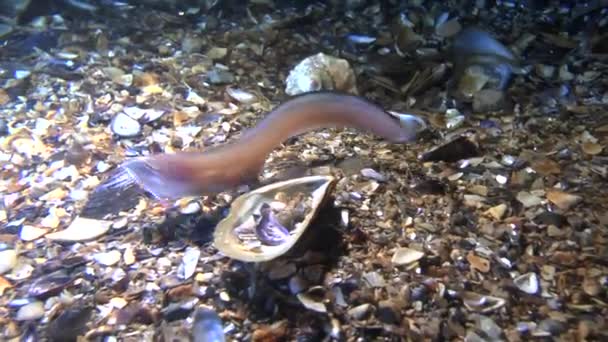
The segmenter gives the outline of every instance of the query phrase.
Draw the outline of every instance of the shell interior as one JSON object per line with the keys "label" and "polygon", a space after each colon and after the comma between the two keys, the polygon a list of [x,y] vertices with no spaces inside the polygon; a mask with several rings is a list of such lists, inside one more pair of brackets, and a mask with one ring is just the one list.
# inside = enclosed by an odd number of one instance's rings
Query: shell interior
{"label": "shell interior", "polygon": [[[214,246],[225,255],[234,259],[249,262],[261,262],[271,260],[282,255],[295,245],[315,217],[335,182],[335,177],[322,175],[324,176],[308,176],[270,184],[239,196],[233,202],[228,216],[219,222],[214,233]],[[253,219],[253,215],[258,212],[263,203],[273,202],[276,193],[282,193],[289,198],[302,193],[311,197],[311,204],[302,221],[296,224],[286,241],[279,245],[275,246],[260,244],[254,248],[243,243],[235,231],[247,221]]]}

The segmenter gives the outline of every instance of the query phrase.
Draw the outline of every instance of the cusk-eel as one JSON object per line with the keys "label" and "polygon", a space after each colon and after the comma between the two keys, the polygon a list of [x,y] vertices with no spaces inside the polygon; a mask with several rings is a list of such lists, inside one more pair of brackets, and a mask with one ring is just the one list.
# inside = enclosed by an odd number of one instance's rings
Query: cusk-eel
{"label": "cusk-eel", "polygon": [[379,136],[393,143],[405,143],[414,141],[420,129],[425,125],[423,120],[413,115],[405,115],[400,119],[362,97],[334,92],[313,92],[294,97],[275,108],[255,126],[247,130],[235,141],[200,152],[184,152],[154,155],[135,158],[124,163],[118,167],[118,172],[108,179],[107,184],[111,186],[118,186],[136,182],[141,189],[160,200],[174,200],[181,197],[207,195],[229,190],[256,180],[260,173],[269,154],[278,146],[289,138],[312,130],[324,128],[352,128]]}

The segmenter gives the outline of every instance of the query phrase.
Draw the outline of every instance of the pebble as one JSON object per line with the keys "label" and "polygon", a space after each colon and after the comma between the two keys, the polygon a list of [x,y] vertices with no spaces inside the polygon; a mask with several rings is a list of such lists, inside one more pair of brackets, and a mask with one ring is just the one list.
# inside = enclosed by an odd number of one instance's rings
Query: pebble
{"label": "pebble", "polygon": [[228,50],[227,48],[215,47],[213,47],[208,50],[206,54],[210,59],[215,60],[223,59],[227,54]]}
{"label": "pebble", "polygon": [[398,324],[401,320],[400,314],[397,309],[397,306],[390,300],[383,300],[378,303],[378,308],[377,315],[379,320],[384,323],[389,324]]}
{"label": "pebble", "polygon": [[293,263],[288,263],[286,264],[276,266],[278,267],[274,267],[269,271],[268,276],[268,278],[272,280],[286,279],[292,275],[297,271],[297,266]]}
{"label": "pebble", "polygon": [[364,319],[368,316],[371,311],[373,307],[371,304],[365,303],[367,304],[362,304],[352,308],[348,310],[348,315],[354,319],[356,320],[360,320]]}
{"label": "pebble", "polygon": [[517,193],[516,197],[519,202],[520,202],[527,208],[542,204],[542,199],[539,197],[532,194],[528,192],[522,191],[521,191]]}
{"label": "pebble", "polygon": [[474,94],[473,101],[473,111],[478,113],[485,112],[493,111],[497,111],[501,109],[505,106],[505,96],[503,92],[499,90],[491,89],[483,89],[478,92]]}
{"label": "pebble", "polygon": [[440,24],[436,27],[436,34],[442,37],[448,38],[453,36],[460,32],[462,28],[462,26],[457,18],[455,18],[444,22]]}
{"label": "pebble", "polygon": [[142,130],[141,124],[136,120],[124,113],[119,113],[115,115],[110,124],[110,127],[113,133],[121,137],[125,138],[134,137],[140,134]]}
{"label": "pebble", "polygon": [[190,278],[195,273],[201,253],[200,249],[196,248],[188,248],[184,254],[183,258],[178,270],[178,273],[182,279],[186,280]]}
{"label": "pebble", "polygon": [[80,217],[76,217],[66,229],[60,231],[47,234],[45,237],[50,240],[56,241],[75,242],[92,240],[106,233],[111,228],[112,221],[99,220]]}
{"label": "pebble", "polygon": [[5,251],[0,251],[0,274],[3,274],[7,272],[12,270],[15,266],[17,262],[17,254],[15,250],[3,250]]}
{"label": "pebble", "polygon": [[383,182],[387,180],[387,177],[374,170],[370,168],[365,168],[360,171],[363,176],[380,182]]}
{"label": "pebble", "polygon": [[192,327],[192,332],[193,342],[221,342],[225,341],[225,336],[223,328],[222,321],[216,312],[210,309],[204,308],[200,308],[195,312]]}
{"label": "pebble", "polygon": [[376,272],[369,272],[364,274],[363,273],[363,277],[368,283],[371,287],[383,287],[386,285],[386,281],[384,279],[382,275]]}
{"label": "pebble", "polygon": [[208,81],[212,84],[223,84],[232,83],[236,80],[234,76],[230,71],[218,68],[213,68],[207,73]]}
{"label": "pebble", "polygon": [[45,235],[48,231],[48,229],[45,229],[32,226],[28,225],[25,225],[21,228],[20,235],[21,240],[26,241],[32,241],[37,239]]}
{"label": "pebble", "polygon": [[495,323],[492,319],[486,316],[480,315],[476,315],[475,319],[477,324],[477,328],[481,331],[485,333],[490,339],[494,341],[499,339],[502,333],[502,328]]}
{"label": "pebble", "polygon": [[308,286],[306,279],[299,275],[297,275],[290,278],[289,285],[290,292],[294,295],[296,295],[304,291]]}
{"label": "pebble", "polygon": [[112,266],[116,264],[120,261],[122,255],[121,254],[118,250],[114,250],[107,252],[103,252],[95,254],[93,258],[96,262],[105,266]]}
{"label": "pebble", "polygon": [[186,205],[184,207],[180,208],[180,213],[186,215],[198,213],[201,209],[201,205],[196,201],[191,201],[193,202],[190,202]]}
{"label": "pebble", "polygon": [[392,259],[392,263],[396,265],[407,265],[419,260],[424,256],[424,252],[423,252],[408,248],[398,248],[393,255]]}
{"label": "pebble", "polygon": [[2,137],[7,136],[10,132],[9,128],[8,123],[5,119],[0,119],[0,137]]}
{"label": "pebble", "polygon": [[245,104],[251,104],[257,102],[257,97],[256,95],[237,88],[228,88],[227,87],[226,92],[230,97],[239,102]]}
{"label": "pebble", "polygon": [[549,190],[546,194],[547,199],[554,204],[559,208],[563,210],[567,210],[577,204],[582,200],[581,196],[571,194],[558,190]]}
{"label": "pebble", "polygon": [[508,208],[506,204],[499,204],[499,205],[492,207],[485,212],[487,214],[497,220],[501,220],[506,212],[507,208]]}
{"label": "pebble", "polygon": [[15,319],[18,321],[25,321],[36,320],[44,316],[44,306],[43,302],[39,301],[35,301],[25,305],[20,308],[17,312]]}

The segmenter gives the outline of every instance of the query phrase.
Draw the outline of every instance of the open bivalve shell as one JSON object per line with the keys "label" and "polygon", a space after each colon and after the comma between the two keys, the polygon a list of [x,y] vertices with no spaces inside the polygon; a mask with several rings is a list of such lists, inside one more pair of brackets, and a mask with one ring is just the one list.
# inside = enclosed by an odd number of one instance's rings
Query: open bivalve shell
{"label": "open bivalve shell", "polygon": [[240,196],[233,201],[229,215],[217,225],[214,235],[214,245],[221,252],[231,258],[248,262],[262,262],[274,259],[289,251],[298,241],[314,219],[335,184],[335,177],[323,175],[298,178],[271,184],[254,190]]}

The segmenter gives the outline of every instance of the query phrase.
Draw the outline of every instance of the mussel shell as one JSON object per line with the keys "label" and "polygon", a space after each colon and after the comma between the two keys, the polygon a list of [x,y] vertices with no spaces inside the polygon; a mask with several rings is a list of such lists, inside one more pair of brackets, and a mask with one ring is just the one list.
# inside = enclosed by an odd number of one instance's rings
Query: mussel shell
{"label": "mussel shell", "polygon": [[[222,254],[234,259],[247,262],[262,262],[274,259],[284,254],[294,246],[309,226],[326,200],[328,194],[332,191],[336,181],[333,176],[312,176],[293,179],[270,184],[239,196],[232,202],[229,215],[217,224],[213,239],[214,245]],[[311,208],[302,222],[295,227],[290,238],[284,243],[276,246],[264,245],[253,250],[244,245],[238,236],[234,233],[234,229],[240,226],[254,213],[258,212],[263,203],[272,201],[278,192],[282,192],[290,196],[299,192],[304,192],[312,196],[312,203]]]}

